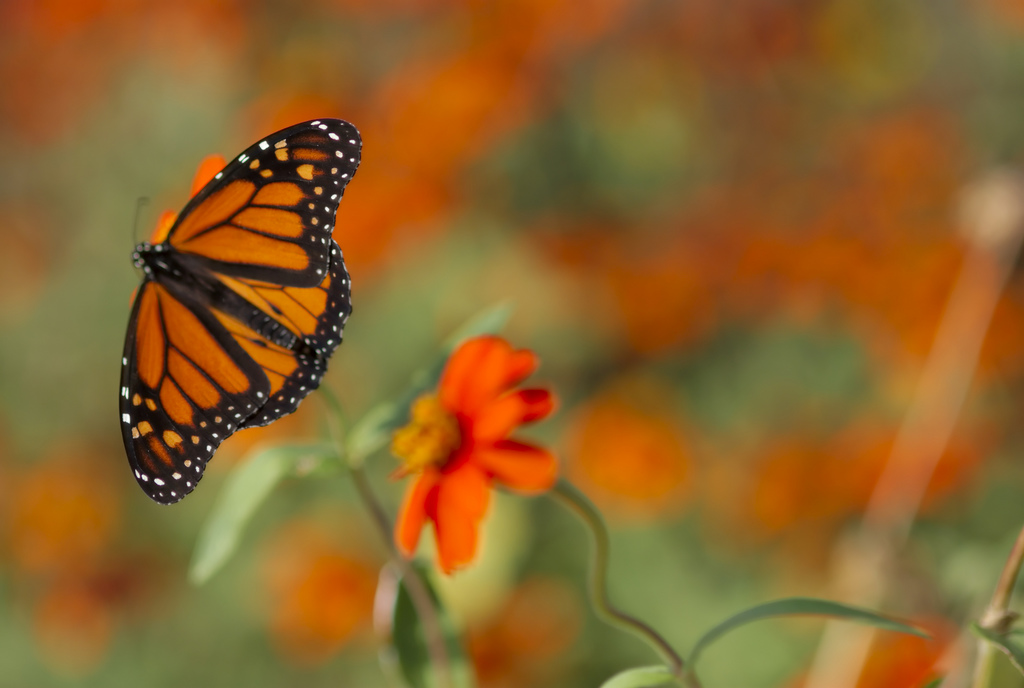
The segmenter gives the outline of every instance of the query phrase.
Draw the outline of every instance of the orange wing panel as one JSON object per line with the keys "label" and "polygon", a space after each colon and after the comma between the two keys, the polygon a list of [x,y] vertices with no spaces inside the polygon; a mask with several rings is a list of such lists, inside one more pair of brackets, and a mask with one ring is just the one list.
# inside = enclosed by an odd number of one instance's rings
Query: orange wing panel
{"label": "orange wing panel", "polygon": [[145,287],[140,296],[136,336],[136,354],[139,379],[151,389],[156,389],[162,379],[166,342],[160,315],[160,307],[157,295],[158,285],[150,284]]}
{"label": "orange wing panel", "polygon": [[168,369],[170,374],[181,389],[183,389],[191,400],[200,407],[206,409],[212,408],[220,402],[221,396],[214,386],[208,379],[177,351],[172,349],[168,356]]}
{"label": "orange wing panel", "polygon": [[178,301],[169,296],[161,300],[167,324],[171,344],[206,373],[224,390],[230,394],[243,393],[250,387],[250,382],[245,374],[222,348],[197,317]]}
{"label": "orange wing panel", "polygon": [[171,243],[178,246],[202,231],[223,223],[249,202],[256,189],[254,182],[243,180],[236,180],[208,196],[202,203],[190,211],[173,233]]}
{"label": "orange wing panel", "polygon": [[318,288],[307,288],[287,287],[283,289],[285,293],[312,313],[318,316],[323,313],[327,306],[327,296],[329,285],[329,276]]}
{"label": "orange wing panel", "polygon": [[273,372],[285,375],[291,375],[298,366],[294,354],[272,344],[264,346],[244,338],[238,338],[240,344],[266,372]]}
{"label": "orange wing panel", "polygon": [[262,205],[285,206],[293,206],[297,204],[306,196],[299,186],[290,182],[274,182],[263,186],[256,194],[252,201],[253,204]]}
{"label": "orange wing panel", "polygon": [[175,464],[165,447],[164,443],[154,435],[149,437],[148,442],[150,451],[164,464],[169,468],[173,468]]}
{"label": "orange wing panel", "polygon": [[290,320],[304,334],[308,335],[314,333],[318,324],[316,317],[282,290],[278,289],[258,289],[258,291],[265,300],[275,305],[282,315]]}
{"label": "orange wing panel", "polygon": [[161,387],[159,396],[163,409],[172,420],[180,425],[193,425],[193,410],[191,406],[178,389],[174,382],[169,379],[165,379]]}
{"label": "orange wing panel", "polygon": [[309,264],[309,258],[303,249],[296,244],[260,235],[243,229],[221,226],[182,244],[181,250],[202,255],[208,258],[224,262],[241,263],[294,270],[305,270]]}
{"label": "orange wing panel", "polygon": [[322,161],[327,159],[331,156],[327,152],[315,149],[297,148],[292,151],[292,159],[304,161]]}
{"label": "orange wing panel", "polygon": [[301,217],[296,213],[287,210],[272,208],[254,207],[250,206],[238,213],[232,220],[233,224],[252,230],[284,237],[295,238],[303,235],[303,223]]}
{"label": "orange wing panel", "polygon": [[267,376],[270,383],[270,394],[272,395],[277,393],[285,384],[287,377],[271,371],[266,371]]}

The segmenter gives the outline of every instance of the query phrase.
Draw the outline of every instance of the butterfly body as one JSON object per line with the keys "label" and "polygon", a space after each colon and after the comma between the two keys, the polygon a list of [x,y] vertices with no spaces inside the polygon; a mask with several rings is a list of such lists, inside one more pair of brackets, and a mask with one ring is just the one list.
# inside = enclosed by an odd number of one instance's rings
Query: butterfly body
{"label": "butterfly body", "polygon": [[295,410],[303,398],[320,385],[329,358],[341,341],[343,328],[351,311],[349,278],[340,248],[332,236],[337,207],[345,187],[358,166],[361,142],[355,127],[341,120],[316,120],[282,130],[250,147],[222,170],[187,205],[167,232],[137,246],[132,259],[145,273],[133,305],[122,361],[120,419],[126,452],[137,482],[150,497],[161,503],[174,503],[193,490],[219,443],[239,429],[264,425]]}

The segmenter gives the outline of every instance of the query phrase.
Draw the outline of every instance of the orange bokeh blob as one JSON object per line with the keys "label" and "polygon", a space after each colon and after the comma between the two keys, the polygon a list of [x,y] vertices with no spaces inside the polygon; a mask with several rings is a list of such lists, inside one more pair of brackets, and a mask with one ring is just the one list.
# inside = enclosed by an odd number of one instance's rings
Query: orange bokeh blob
{"label": "orange bokeh blob", "polygon": [[337,523],[332,521],[329,528],[311,521],[296,521],[281,527],[269,543],[264,560],[264,576],[269,595],[269,628],[274,647],[287,660],[298,665],[315,665],[327,661],[361,633],[369,629],[376,583],[376,569],[360,552],[340,546],[331,532],[336,529]]}
{"label": "orange bokeh blob", "polygon": [[119,495],[107,465],[111,456],[118,452],[97,446],[70,443],[57,446],[44,458],[17,477],[18,489],[12,492],[8,515],[8,540],[12,561],[21,572],[29,575],[44,574],[87,566],[97,561],[116,535],[121,519]]}
{"label": "orange bokeh blob", "polygon": [[693,467],[689,444],[681,429],[667,390],[647,382],[628,381],[604,390],[578,411],[572,422],[570,445],[570,474],[602,506],[622,517],[643,519],[676,514],[686,505],[688,489],[692,481]]}
{"label": "orange bokeh blob", "polygon": [[947,620],[932,618],[913,622],[931,634],[933,638],[927,639],[905,634],[881,633],[876,636],[872,649],[857,684],[857,688],[917,688],[926,685],[928,681],[945,674],[949,659],[946,655],[959,629]]}
{"label": "orange bokeh blob", "polygon": [[[717,467],[717,478],[710,481],[705,501],[710,512],[746,541],[778,541],[798,546],[802,553],[821,563],[833,537],[847,520],[862,513],[890,456],[897,429],[877,419],[862,418],[835,433],[816,436],[812,433],[783,434],[763,442],[748,459],[723,463]],[[977,472],[990,441],[984,429],[970,428],[956,434],[939,462],[926,490],[924,508],[929,508],[944,497],[963,489]]]}
{"label": "orange bokeh blob", "polygon": [[[911,624],[926,631],[932,637],[928,639],[900,633],[879,632],[874,635],[870,651],[860,670],[856,688],[921,688],[938,677],[954,673],[950,670],[965,661],[964,653],[955,645],[959,629],[946,618],[933,617],[906,620]],[[790,688],[805,688],[807,676],[803,675],[785,684]]]}
{"label": "orange bokeh blob", "polygon": [[115,619],[111,607],[87,585],[69,576],[46,590],[36,602],[33,623],[33,632],[37,646],[49,665],[61,673],[77,676],[87,674],[97,668],[106,655],[115,630]]}
{"label": "orange bokeh blob", "polygon": [[557,676],[559,659],[571,648],[579,633],[582,623],[582,615],[579,602],[570,588],[556,579],[530,578],[515,589],[489,623],[469,629],[467,636],[468,649],[481,688],[516,688],[529,685],[550,684]]}

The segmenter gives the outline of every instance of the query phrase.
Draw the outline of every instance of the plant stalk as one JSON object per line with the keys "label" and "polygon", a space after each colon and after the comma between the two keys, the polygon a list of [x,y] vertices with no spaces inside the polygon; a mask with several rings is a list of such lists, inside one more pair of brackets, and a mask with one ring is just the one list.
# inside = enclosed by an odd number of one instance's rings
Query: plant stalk
{"label": "plant stalk", "polygon": [[410,600],[423,627],[426,648],[434,668],[439,688],[454,688],[450,661],[437,610],[419,573],[397,549],[393,539],[393,529],[386,511],[373,490],[362,464],[349,460],[343,425],[344,413],[339,401],[329,389],[321,387],[323,395],[331,409],[329,426],[332,438],[337,446],[340,458],[347,467],[360,499],[367,510],[389,555],[391,561],[398,569],[409,594]]}
{"label": "plant stalk", "polygon": [[[1024,558],[1024,528],[1018,535],[1002,571],[991,600],[979,622],[980,627],[1002,634],[1007,632],[1018,615],[1009,610],[1009,604]],[[991,688],[994,672],[994,661],[997,654],[996,648],[983,638],[979,638],[972,688]]]}
{"label": "plant stalk", "polygon": [[561,478],[552,490],[553,495],[582,520],[592,535],[594,546],[592,563],[588,578],[591,603],[600,617],[609,624],[631,632],[646,641],[662,656],[673,675],[684,681],[692,688],[700,688],[696,676],[689,672],[684,673],[685,661],[659,633],[646,623],[617,609],[610,601],[607,588],[608,567],[610,556],[610,541],[607,528],[598,510],[587,497],[569,482]]}
{"label": "plant stalk", "polygon": [[[964,259],[945,308],[916,389],[883,470],[874,487],[858,531],[836,547],[832,585],[846,600],[872,608],[884,602],[888,581],[885,569],[906,545],[938,462],[944,454],[968,395],[986,333],[1001,294],[1020,252],[1024,230],[1024,175],[1015,170],[994,170],[963,190],[960,206],[960,230],[967,244]],[[875,628],[845,627],[830,621],[826,626],[806,683],[806,688],[852,688],[857,684],[875,635]]]}

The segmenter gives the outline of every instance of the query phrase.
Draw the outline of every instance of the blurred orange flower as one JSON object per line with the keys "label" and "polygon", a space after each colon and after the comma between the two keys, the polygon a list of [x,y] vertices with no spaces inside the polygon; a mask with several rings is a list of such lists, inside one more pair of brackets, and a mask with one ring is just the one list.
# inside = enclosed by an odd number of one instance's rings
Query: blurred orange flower
{"label": "blurred orange flower", "polygon": [[503,339],[485,335],[465,342],[452,354],[441,377],[438,394],[420,397],[411,408],[411,422],[393,435],[392,451],[403,463],[397,475],[416,475],[407,491],[395,528],[396,543],[406,556],[412,556],[426,520],[433,521],[441,567],[447,574],[469,563],[476,554],[479,524],[487,509],[491,484],[496,481],[521,492],[539,492],[552,487],[557,475],[557,459],[546,449],[507,438],[518,426],[545,418],[554,410],[555,398],[545,389],[512,389],[535,370],[539,360],[530,350],[515,350]]}
{"label": "blurred orange flower", "polygon": [[51,458],[41,461],[19,479],[18,489],[12,492],[9,516],[9,543],[12,559],[18,569],[29,575],[47,574],[73,567],[83,568],[97,561],[114,536],[120,519],[119,496],[106,465],[111,454],[100,447],[93,449],[76,443],[56,447],[50,454]]}
{"label": "blurred orange flower", "polygon": [[931,634],[932,638],[928,639],[904,634],[890,633],[879,634],[874,641],[871,653],[862,671],[857,688],[916,688],[945,673],[940,666],[950,659],[956,660],[955,656],[947,657],[951,642],[958,635],[958,629],[946,619],[931,618],[914,622]]}
{"label": "blurred orange flower", "polygon": [[[911,624],[923,629],[930,634],[931,639],[899,633],[878,633],[871,644],[871,651],[861,669],[855,688],[922,688],[937,677],[951,673],[950,668],[962,665],[966,658],[960,647],[955,645],[958,629],[949,620],[932,616],[928,618],[910,620]],[[785,684],[789,688],[804,688],[808,676],[802,675]]]}
{"label": "blurred orange flower", "polygon": [[979,4],[992,14],[1002,28],[1008,28],[1018,31],[1024,31],[1024,5],[1014,0],[980,0]]}
{"label": "blurred orange flower", "polygon": [[[728,526],[733,536],[749,541],[775,541],[790,554],[813,566],[823,566],[834,537],[847,520],[863,512],[870,499],[876,483],[889,460],[897,430],[890,424],[878,418],[864,417],[832,433],[792,432],[765,439],[754,455],[743,459],[714,462],[705,505],[714,517]],[[927,510],[966,484],[977,471],[992,441],[991,433],[982,427],[965,427],[954,434],[929,483],[923,507]]]}
{"label": "blurred orange flower", "polygon": [[629,380],[612,386],[597,396],[582,409],[572,423],[572,474],[601,505],[617,515],[638,518],[651,518],[678,511],[686,503],[686,490],[692,478],[691,455],[677,421],[669,411],[672,405],[668,391],[649,381]]}
{"label": "blurred orange flower", "polygon": [[[190,198],[195,196],[226,164],[226,159],[217,153],[205,157],[200,163],[193,178],[190,193]],[[177,213],[167,210],[161,214],[149,241],[155,244],[165,241],[172,227],[177,219]]]}
{"label": "blurred orange flower", "polygon": [[517,688],[521,686],[554,685],[559,661],[571,647],[579,633],[582,622],[579,604],[570,588],[559,580],[535,577],[526,581],[515,590],[490,623],[469,630],[467,636],[468,651],[472,659],[479,683],[483,688]]}
{"label": "blurred orange flower", "polygon": [[0,206],[0,217],[4,218],[3,236],[4,250],[0,255],[0,319],[27,313],[36,305],[36,301],[43,291],[51,274],[55,244],[53,240],[54,224],[46,209],[39,204],[5,203]]}
{"label": "blurred orange flower", "polygon": [[74,578],[68,578],[46,590],[36,604],[33,629],[37,645],[49,664],[62,673],[77,676],[86,674],[95,669],[105,656],[114,632],[115,622],[112,608],[85,583]]}
{"label": "blurred orange flower", "polygon": [[326,661],[361,632],[369,627],[376,584],[376,569],[354,548],[340,546],[326,530],[311,522],[296,522],[284,526],[271,542],[265,560],[264,572],[272,606],[270,613],[270,630],[274,644],[283,656],[299,665],[310,665]]}

